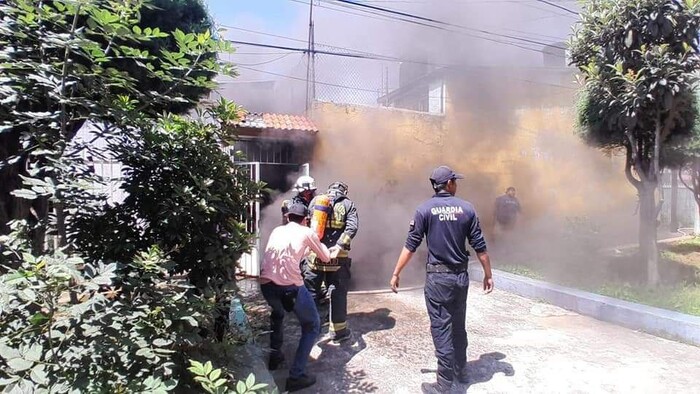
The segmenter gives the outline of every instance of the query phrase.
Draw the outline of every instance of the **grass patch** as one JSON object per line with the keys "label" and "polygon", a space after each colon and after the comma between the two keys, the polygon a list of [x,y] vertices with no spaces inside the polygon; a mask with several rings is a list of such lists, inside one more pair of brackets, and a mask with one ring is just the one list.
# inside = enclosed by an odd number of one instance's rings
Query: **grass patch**
{"label": "grass patch", "polygon": [[694,267],[700,268],[700,237],[679,241],[666,245],[660,244],[661,253],[661,258],[676,263]]}
{"label": "grass patch", "polygon": [[546,280],[545,276],[540,272],[532,268],[520,265],[505,265],[503,266],[493,267],[499,270],[513,274],[522,276],[538,280]]}
{"label": "grass patch", "polygon": [[[682,284],[662,286],[655,289],[648,288],[643,286],[624,283],[610,283],[600,286],[584,286],[568,281],[558,280],[553,283],[623,300],[693,315],[700,316],[700,285],[692,284]],[[530,267],[517,265],[506,265],[493,268],[503,271],[533,279],[553,281],[546,277],[544,273]]]}
{"label": "grass patch", "polygon": [[628,301],[680,312],[693,315],[700,316],[700,286],[692,285],[665,286],[653,289],[625,284],[607,284],[593,290],[593,292],[611,297]]}

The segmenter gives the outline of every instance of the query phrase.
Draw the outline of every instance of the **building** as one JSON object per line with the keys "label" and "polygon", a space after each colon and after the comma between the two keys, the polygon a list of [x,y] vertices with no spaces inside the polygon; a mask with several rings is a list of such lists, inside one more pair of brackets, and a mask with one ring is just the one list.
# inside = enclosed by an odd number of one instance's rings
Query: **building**
{"label": "building", "polygon": [[[261,218],[261,210],[273,202],[274,197],[289,190],[298,175],[309,173],[309,167],[317,137],[318,129],[306,116],[269,113],[246,113],[235,125],[237,140],[225,149],[236,163],[249,169],[252,180],[265,183],[266,192],[262,194],[260,202],[251,203],[247,230],[260,236]],[[260,265],[259,251],[261,244],[258,236],[250,253],[243,256],[239,262],[244,273],[251,276],[258,276]]]}

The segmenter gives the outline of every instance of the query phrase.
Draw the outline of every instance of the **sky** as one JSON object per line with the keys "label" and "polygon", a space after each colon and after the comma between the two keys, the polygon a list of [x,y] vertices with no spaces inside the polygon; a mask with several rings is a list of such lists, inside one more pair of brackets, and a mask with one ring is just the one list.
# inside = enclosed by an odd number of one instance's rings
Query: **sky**
{"label": "sky", "polygon": [[269,29],[276,30],[284,26],[289,26],[299,11],[302,5],[286,0],[206,0],[210,12],[216,20],[222,23],[232,23],[237,21],[256,20],[266,24]]}
{"label": "sky", "polygon": [[[514,65],[533,66],[542,64],[541,45],[504,38],[503,35],[514,36],[544,44],[564,41],[577,17],[552,5],[560,5],[575,10],[576,3],[568,0],[548,0],[548,5],[539,0],[355,0],[374,6],[392,9],[465,27],[458,33],[418,25],[331,0],[315,0],[314,18],[317,49],[336,51],[360,51],[412,62],[426,62],[438,64],[464,64],[486,66]],[[205,0],[216,22],[227,30],[224,34],[228,39],[297,48],[307,48],[309,0]],[[332,102],[337,95],[347,96],[344,86],[352,86],[359,103],[376,101],[377,94],[372,92],[391,90],[398,87],[400,61],[361,60],[319,55],[316,62],[320,94]],[[303,53],[244,45],[237,45],[237,52],[226,59],[238,65],[239,76],[230,83],[253,81],[284,81],[298,84],[305,77],[307,60]],[[511,41],[505,44],[493,41]],[[489,31],[486,35],[478,31]]]}

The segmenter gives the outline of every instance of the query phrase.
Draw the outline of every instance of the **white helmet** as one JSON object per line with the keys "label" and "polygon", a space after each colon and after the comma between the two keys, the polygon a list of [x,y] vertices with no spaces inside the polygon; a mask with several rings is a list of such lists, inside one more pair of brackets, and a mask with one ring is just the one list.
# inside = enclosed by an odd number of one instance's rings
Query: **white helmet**
{"label": "white helmet", "polygon": [[293,188],[297,192],[301,193],[302,191],[309,190],[314,191],[316,190],[316,186],[314,178],[304,175],[306,176],[300,176],[297,180]]}

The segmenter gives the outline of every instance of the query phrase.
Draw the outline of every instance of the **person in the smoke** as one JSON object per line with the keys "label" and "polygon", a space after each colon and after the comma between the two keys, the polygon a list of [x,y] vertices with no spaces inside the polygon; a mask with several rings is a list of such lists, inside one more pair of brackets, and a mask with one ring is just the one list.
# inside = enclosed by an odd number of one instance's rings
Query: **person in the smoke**
{"label": "person in the smoke", "polygon": [[282,224],[288,223],[287,213],[289,208],[292,204],[302,204],[308,209],[310,202],[315,196],[316,190],[316,186],[314,178],[307,175],[305,175],[298,178],[293,188],[296,192],[292,199],[284,200],[281,207],[282,215]]}
{"label": "person in the smoke", "polygon": [[497,197],[495,204],[495,216],[494,220],[495,226],[495,232],[497,236],[502,235],[512,230],[516,224],[518,219],[518,216],[521,212],[521,206],[516,194],[516,190],[513,186],[509,186],[504,195]]}
{"label": "person in the smoke", "polygon": [[429,253],[426,267],[425,296],[426,305],[430,319],[431,331],[438,363],[436,383],[423,383],[421,387],[424,393],[449,393],[455,377],[460,383],[467,383],[467,359],[466,306],[469,283],[468,268],[469,253],[466,248],[467,241],[475,251],[484,271],[483,289],[487,294],[493,290],[493,284],[490,260],[476,211],[471,203],[455,197],[457,186],[456,179],[463,179],[462,175],[456,173],[447,166],[440,166],[433,171],[430,179],[435,195],[418,207],[411,222],[406,242],[397,261],[390,283],[392,291],[398,292],[400,273],[410,260],[425,236]]}
{"label": "person in the smoke", "polygon": [[[347,325],[347,296],[350,277],[350,269],[351,261],[349,257],[350,245],[358,230],[359,218],[354,202],[347,197],[348,191],[348,185],[342,182],[335,182],[330,185],[326,194],[330,197],[332,210],[329,214],[321,242],[329,248],[336,246],[341,248],[337,258],[332,259],[330,263],[325,264],[312,256],[308,259],[307,268],[303,273],[305,282],[307,287],[319,304],[325,296],[321,291],[324,282],[330,302],[329,328],[330,340],[335,343],[343,342],[351,338],[351,332]],[[314,217],[315,199],[310,204],[310,216]]]}

